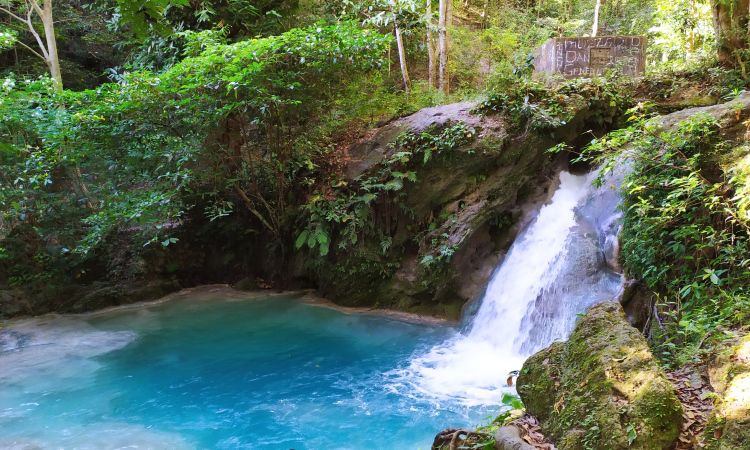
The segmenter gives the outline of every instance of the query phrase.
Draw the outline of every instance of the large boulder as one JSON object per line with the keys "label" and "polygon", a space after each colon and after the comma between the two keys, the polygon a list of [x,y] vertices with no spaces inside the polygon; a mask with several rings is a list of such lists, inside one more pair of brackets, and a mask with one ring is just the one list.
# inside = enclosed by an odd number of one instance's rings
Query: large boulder
{"label": "large boulder", "polygon": [[680,431],[682,408],[672,386],[659,367],[643,336],[629,324],[619,303],[607,302],[593,307],[580,319],[568,342],[558,342],[530,357],[521,369],[517,387],[528,413],[538,418],[546,435],[554,440],[560,449],[668,449],[675,443]]}
{"label": "large boulder", "polygon": [[712,450],[731,450],[750,449],[750,333],[743,337],[730,341],[725,350],[716,355],[709,368],[709,376],[712,387],[718,395],[714,411],[708,423],[704,434],[705,448]]}
{"label": "large boulder", "polygon": [[[376,239],[363,237],[355,249],[330,256],[311,275],[322,294],[340,304],[352,306],[376,306],[457,319],[464,304],[481,293],[494,269],[520,227],[526,208],[544,201],[556,168],[554,159],[544,152],[557,141],[552,136],[514,135],[502,116],[477,114],[475,102],[464,102],[423,109],[374,130],[350,148],[346,174],[351,183],[361,176],[370,176],[382,169],[379,165],[399,150],[393,145],[403,133],[437,133],[449,126],[461,124],[472,132],[472,138],[448,152],[436,154],[423,164],[421,156],[412,168],[417,174],[415,181],[407,183],[389,204],[380,203],[373,208],[374,220],[383,224],[387,236]],[[383,251],[384,237],[389,250]],[[435,263],[429,264],[423,262],[434,258]]]}
{"label": "large boulder", "polygon": [[[448,151],[433,154],[429,159],[415,158],[408,170],[416,172],[416,178],[387,199],[380,199],[371,210],[374,222],[379,224],[381,234],[360,237],[356,247],[344,252],[331,252],[326,259],[311,267],[311,276],[322,295],[340,304],[355,306],[376,306],[457,319],[466,302],[479,296],[518,232],[529,220],[533,211],[546,201],[555,186],[556,172],[567,167],[566,155],[551,156],[547,149],[561,142],[575,143],[586,130],[607,128],[617,115],[609,103],[601,108],[590,107],[587,97],[571,95],[573,119],[550,129],[540,130],[521,129],[504,114],[483,114],[477,112],[475,103],[465,102],[426,108],[373,130],[348,149],[347,182],[378,174],[382,164],[402,149],[396,144],[404,133],[434,136],[451,126],[461,124],[469,130],[471,138]],[[603,115],[610,118],[602,122]]]}

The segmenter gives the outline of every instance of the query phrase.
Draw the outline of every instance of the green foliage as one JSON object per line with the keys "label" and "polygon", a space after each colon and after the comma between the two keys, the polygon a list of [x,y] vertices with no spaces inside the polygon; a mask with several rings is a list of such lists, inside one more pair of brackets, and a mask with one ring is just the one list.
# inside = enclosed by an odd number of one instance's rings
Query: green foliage
{"label": "green foliage", "polygon": [[9,49],[14,46],[17,40],[17,31],[0,26],[0,51],[7,49]]}
{"label": "green foliage", "polygon": [[[659,134],[643,118],[631,127],[611,134],[604,139],[594,142],[588,151],[604,152],[609,163],[618,158],[627,157],[633,167],[623,186],[625,212],[622,235],[622,251],[625,269],[630,276],[643,280],[658,296],[659,322],[652,327],[655,343],[664,362],[681,364],[696,358],[706,338],[724,327],[738,326],[747,320],[750,309],[750,237],[747,216],[742,214],[745,184],[741,169],[725,174],[719,167],[719,161],[732,144],[723,141],[717,136],[718,125],[711,116],[698,114],[679,124],[674,131]],[[611,149],[622,149],[627,144],[625,156]]]}
{"label": "green foliage", "polygon": [[683,95],[687,92],[696,99],[713,103],[720,99],[732,99],[745,87],[746,82],[738,70],[709,66],[702,62],[693,64],[677,69],[670,67],[666,67],[651,71],[641,82],[641,86],[651,101],[659,101]]}
{"label": "green foliage", "polygon": [[[374,216],[377,204],[392,204],[397,210],[404,207],[401,201],[405,184],[416,182],[418,178],[415,166],[428,164],[434,157],[447,154],[452,150],[474,139],[475,131],[462,123],[458,123],[446,127],[441,130],[425,130],[419,133],[408,132],[400,136],[390,147],[388,155],[378,166],[372,175],[358,178],[351,183],[340,180],[311,196],[304,208],[306,215],[306,224],[298,236],[295,247],[299,249],[306,245],[311,249],[316,247],[320,248],[320,256],[327,256],[329,249],[331,236],[335,236],[336,246],[339,250],[345,250],[359,242],[363,233],[370,237],[375,237],[382,243],[383,254],[387,254],[390,247],[389,240],[389,230],[379,228]],[[451,259],[447,253],[440,255],[441,260]],[[384,207],[389,215],[392,208]],[[325,236],[321,243],[320,236]]]}
{"label": "green foliage", "polygon": [[686,66],[693,62],[713,59],[716,45],[715,34],[712,22],[711,5],[709,1],[703,0],[685,0],[669,1],[659,0],[654,2],[654,25],[649,30],[649,45],[648,52],[651,59],[657,61],[660,66],[673,68]]}
{"label": "green foliage", "polygon": [[501,400],[501,412],[488,424],[477,427],[477,432],[484,434],[490,437],[488,441],[482,442],[480,448],[495,449],[495,434],[500,427],[507,425],[518,417],[523,413],[524,407],[522,400],[518,395],[507,393],[503,393]]}
{"label": "green foliage", "polygon": [[116,0],[118,11],[122,21],[126,23],[132,33],[137,37],[142,39],[148,36],[149,31],[155,31],[162,34],[169,32],[171,29],[166,20],[166,13],[169,8],[175,7],[179,8],[189,6],[189,0],[147,0],[143,1],[121,0]]}
{"label": "green foliage", "polygon": [[127,0],[98,0],[86,8],[107,19],[107,29],[113,36],[120,57],[114,66],[106,69],[114,79],[120,76],[124,70],[141,70],[162,71],[181,61],[184,56],[195,56],[194,48],[190,48],[189,34],[221,30],[222,34],[234,41],[250,37],[266,36],[283,32],[298,22],[289,18],[297,7],[297,0],[206,0],[198,2],[190,2],[183,0],[151,0],[147,2],[134,2]]}
{"label": "green foliage", "polygon": [[632,102],[629,92],[630,82],[614,73],[602,78],[569,80],[551,88],[539,82],[515,77],[508,78],[502,83],[479,105],[478,110],[484,113],[502,113],[508,116],[512,124],[517,127],[523,127],[535,131],[550,130],[564,125],[574,118],[575,113],[582,110],[588,113],[599,111],[602,116],[597,118],[602,126],[620,111],[624,111]]}
{"label": "green foliage", "polygon": [[[227,202],[240,203],[274,239],[281,239],[285,207],[295,187],[295,178],[310,171],[310,150],[294,147],[294,141],[330,103],[345,81],[378,69],[389,38],[347,22],[334,25],[297,29],[275,37],[225,44],[209,39],[197,39],[201,53],[187,58],[160,76],[146,71],[127,74],[120,83],[110,83],[91,91],[54,93],[46,81],[20,82],[10,79],[3,84],[7,94],[0,99],[0,147],[1,151],[0,203],[9,223],[32,221],[46,226],[50,234],[56,226],[71,234],[65,243],[85,255],[116,229],[126,229],[141,236],[141,243],[168,245],[176,242],[171,234],[195,203],[208,204],[207,213],[213,220],[234,210]],[[240,137],[229,142],[221,137],[225,133]]]}

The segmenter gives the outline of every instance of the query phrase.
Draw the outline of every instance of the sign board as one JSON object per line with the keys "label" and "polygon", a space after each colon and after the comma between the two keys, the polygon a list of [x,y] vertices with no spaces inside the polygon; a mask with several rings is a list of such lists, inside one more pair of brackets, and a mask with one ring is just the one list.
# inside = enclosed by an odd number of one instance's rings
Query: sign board
{"label": "sign board", "polygon": [[534,61],[535,71],[540,73],[559,74],[569,78],[577,77],[603,75],[607,70],[615,69],[628,76],[637,76],[642,75],[645,69],[645,61],[646,39],[642,36],[604,36],[600,37],[555,38],[547,41],[539,50]]}

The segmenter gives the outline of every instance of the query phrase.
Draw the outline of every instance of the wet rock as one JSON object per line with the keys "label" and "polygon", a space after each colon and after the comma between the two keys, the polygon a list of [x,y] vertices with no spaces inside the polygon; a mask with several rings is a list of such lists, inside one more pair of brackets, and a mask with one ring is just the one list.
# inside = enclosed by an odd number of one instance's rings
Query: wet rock
{"label": "wet rock", "polygon": [[606,237],[603,250],[605,262],[610,270],[619,273],[623,273],[623,268],[620,259],[620,244],[619,240],[620,226],[618,229],[613,235]]}
{"label": "wet rock", "polygon": [[20,291],[14,290],[0,290],[0,318],[7,317],[11,317],[24,314],[28,307],[26,300]]}
{"label": "wet rock", "polygon": [[259,289],[258,282],[253,278],[249,277],[245,277],[233,284],[232,287],[235,289],[245,291],[250,291],[254,290]]}
{"label": "wet rock", "polygon": [[692,117],[699,113],[704,114],[708,114],[716,119],[724,130],[722,134],[726,133],[727,129],[739,124],[747,118],[747,115],[750,110],[750,92],[745,91],[736,98],[728,102],[709,106],[703,106],[688,108],[669,114],[652,119],[652,124],[658,128],[669,129],[676,127],[679,123]]}
{"label": "wet rock", "polygon": [[653,294],[649,289],[640,282],[636,280],[627,280],[624,284],[622,293],[620,297],[620,302],[630,324],[639,330],[647,334],[653,306],[654,303]]}
{"label": "wet rock", "polygon": [[28,289],[0,290],[0,318],[37,315],[53,312],[68,312],[77,313],[91,311],[98,309],[143,301],[155,300],[178,290],[182,287],[175,279],[156,279],[149,281],[142,280],[120,281],[115,283],[103,282],[97,282],[86,285],[60,284],[52,284],[46,287],[35,286]]}
{"label": "wet rock", "polygon": [[585,448],[608,449],[666,449],[671,447],[678,437],[681,422],[682,408],[672,386],[659,367],[643,336],[628,323],[619,303],[607,302],[593,307],[581,318],[569,340],[563,343],[558,342],[530,357],[523,366],[516,386],[528,412],[538,418],[546,435],[553,439],[560,450]]}
{"label": "wet rock", "polygon": [[480,138],[490,135],[501,137],[505,134],[504,126],[501,120],[495,117],[473,114],[472,110],[478,105],[474,102],[463,102],[425,108],[413,114],[396,120],[378,129],[350,148],[349,153],[351,160],[346,169],[347,176],[351,179],[355,178],[376,165],[392,150],[389,146],[399,135],[409,130],[418,132],[431,127],[441,127],[451,123],[462,122],[469,126],[480,130]]}
{"label": "wet rock", "polygon": [[495,435],[495,450],[535,450],[535,448],[522,439],[520,430],[516,427],[511,425],[512,426],[503,426],[498,429]]}
{"label": "wet rock", "polygon": [[147,283],[141,282],[135,282],[129,283],[123,282],[115,284],[96,283],[88,288],[86,293],[83,295],[68,308],[63,311],[78,312],[82,312],[137,302],[154,300],[162,297],[179,289],[180,285],[174,280],[155,280]]}
{"label": "wet rock", "polygon": [[[475,130],[471,141],[440,156],[434,154],[428,163],[415,165],[416,181],[405,184],[399,195],[398,203],[379,204],[374,213],[379,215],[375,219],[390,228],[389,250],[384,253],[379,240],[367,238],[349,252],[332,255],[310,274],[321,294],[340,304],[352,306],[377,306],[458,319],[464,303],[481,295],[492,273],[528,216],[524,213],[532,205],[537,206],[546,200],[554,173],[560,166],[544,151],[556,142],[554,137],[533,135],[511,136],[501,115],[474,114],[475,103],[463,102],[424,109],[374,130],[349,149],[350,161],[345,170],[350,180],[378,169],[377,165],[394,150],[392,144],[400,134],[409,131],[437,130],[460,122]],[[444,252],[451,254],[430,265],[423,263],[425,256],[436,257]]]}

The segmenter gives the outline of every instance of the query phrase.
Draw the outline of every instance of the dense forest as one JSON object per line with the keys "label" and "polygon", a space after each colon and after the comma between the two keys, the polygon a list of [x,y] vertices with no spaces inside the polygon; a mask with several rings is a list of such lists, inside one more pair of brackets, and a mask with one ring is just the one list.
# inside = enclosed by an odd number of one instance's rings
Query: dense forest
{"label": "dense forest", "polygon": [[[601,310],[581,320],[566,348],[530,359],[530,365],[562,360],[559,375],[522,370],[519,391],[529,413],[517,425],[527,433],[543,432],[561,448],[750,448],[750,385],[721,400],[736,380],[749,380],[750,355],[747,340],[750,312],[750,101],[743,92],[750,82],[750,2],[743,0],[149,0],[0,0],[0,318],[59,312],[81,312],[159,297],[186,287],[225,282],[240,290],[311,289],[341,305],[393,309],[457,320],[467,314],[523,226],[526,211],[549,202],[558,172],[584,173],[603,167],[594,184],[604,184],[606,175],[627,168],[620,188],[622,221],[610,267],[626,279],[620,297],[631,325],[619,335],[647,341],[642,350],[654,356],[647,370],[677,386],[682,424],[667,430],[642,418],[653,413],[636,399],[622,407],[616,433],[608,430],[610,417],[585,392],[570,388],[583,407],[570,400],[539,406],[543,379],[559,377],[564,388],[578,383],[565,372],[596,373],[587,362],[571,363],[587,333],[621,313]],[[642,35],[647,43],[645,72],[633,78],[614,65],[599,76],[568,78],[533,71],[540,47],[550,38]],[[518,417],[506,411],[489,426],[438,435],[435,449],[494,445],[494,431]],[[683,383],[697,372],[709,395],[679,392]],[[518,399],[511,395],[502,401],[518,410]],[[574,425],[584,430],[574,438],[567,430]],[[670,413],[653,412],[668,423]],[[663,407],[673,397],[657,397]],[[725,381],[713,384],[715,371]]]}

